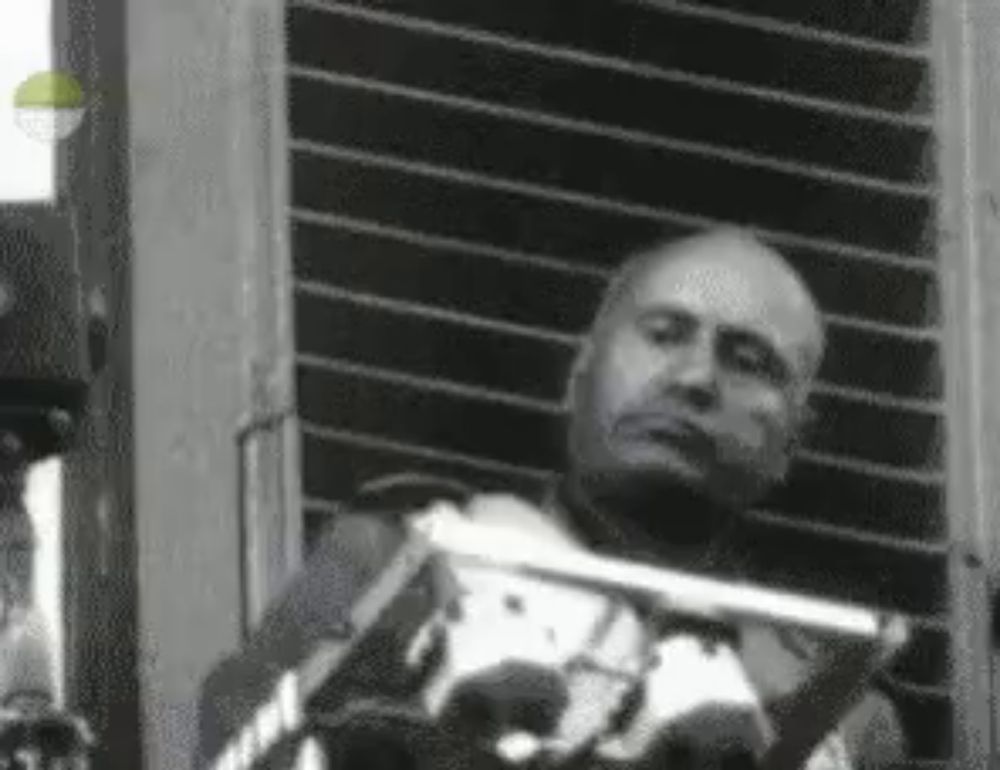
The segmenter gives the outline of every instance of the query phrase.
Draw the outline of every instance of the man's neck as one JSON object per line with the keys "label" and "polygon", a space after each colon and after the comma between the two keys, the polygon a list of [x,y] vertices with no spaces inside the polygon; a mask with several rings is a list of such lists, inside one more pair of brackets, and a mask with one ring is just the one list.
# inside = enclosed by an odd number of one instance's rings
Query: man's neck
{"label": "man's neck", "polygon": [[725,510],[685,488],[667,485],[638,490],[635,486],[624,489],[609,486],[599,491],[587,490],[571,477],[565,477],[555,488],[549,502],[554,514],[592,549],[612,555],[678,568],[713,570],[736,519],[731,511]]}

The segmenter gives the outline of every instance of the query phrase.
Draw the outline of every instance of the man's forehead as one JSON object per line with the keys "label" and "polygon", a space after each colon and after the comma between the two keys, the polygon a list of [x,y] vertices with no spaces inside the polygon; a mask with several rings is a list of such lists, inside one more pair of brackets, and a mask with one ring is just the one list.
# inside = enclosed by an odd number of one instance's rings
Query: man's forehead
{"label": "man's forehead", "polygon": [[718,322],[753,331],[768,338],[774,345],[789,353],[795,349],[821,346],[819,318],[812,297],[795,274],[780,257],[756,241],[733,235],[719,235],[700,238],[648,254],[630,280],[622,300],[636,312],[660,306],[686,310],[700,317],[709,317]]}

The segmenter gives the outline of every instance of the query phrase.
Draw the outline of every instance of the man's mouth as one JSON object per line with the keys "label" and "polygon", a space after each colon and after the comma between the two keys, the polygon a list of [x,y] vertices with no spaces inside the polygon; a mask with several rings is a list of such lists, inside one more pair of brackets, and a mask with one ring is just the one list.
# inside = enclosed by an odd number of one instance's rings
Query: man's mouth
{"label": "man's mouth", "polygon": [[623,421],[622,427],[625,438],[647,441],[673,449],[678,449],[697,456],[706,456],[714,453],[714,443],[711,433],[703,426],[694,421],[681,417],[637,416]]}

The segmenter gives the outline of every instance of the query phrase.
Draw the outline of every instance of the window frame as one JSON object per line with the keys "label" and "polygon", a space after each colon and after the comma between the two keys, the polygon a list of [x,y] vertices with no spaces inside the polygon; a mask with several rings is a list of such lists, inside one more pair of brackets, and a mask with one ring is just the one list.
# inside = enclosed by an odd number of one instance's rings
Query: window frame
{"label": "window frame", "polygon": [[1000,9],[986,0],[958,0],[933,3],[934,16],[932,29],[935,58],[941,192],[939,235],[939,261],[944,304],[946,405],[949,420],[947,501],[952,541],[952,567],[956,759],[958,767],[988,768],[997,752],[1000,713],[993,694],[1000,692],[999,655],[991,636],[990,611],[1000,571],[1000,531],[990,520],[1000,508],[1000,409],[990,395],[1000,390],[1000,356],[990,355],[986,344],[1000,335],[1000,307],[994,297],[1000,296],[1000,227],[997,197],[1000,193],[1000,167],[994,149],[1000,139],[1000,100],[996,100],[1000,54],[994,42],[1000,33]]}

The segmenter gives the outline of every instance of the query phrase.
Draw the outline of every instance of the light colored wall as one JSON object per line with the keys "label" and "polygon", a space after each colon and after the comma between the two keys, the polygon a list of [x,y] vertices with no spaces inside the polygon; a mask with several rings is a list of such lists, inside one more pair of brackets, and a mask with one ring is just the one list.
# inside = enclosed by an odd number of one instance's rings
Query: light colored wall
{"label": "light colored wall", "polygon": [[240,552],[236,434],[250,412],[249,361],[256,333],[253,316],[253,264],[272,237],[270,162],[262,136],[272,115],[264,91],[269,73],[261,59],[282,7],[271,0],[128,0],[127,55],[131,174],[134,448],[135,505],[138,547],[138,587],[145,763],[148,770],[188,770],[196,740],[196,700],[201,680],[219,656],[237,646],[240,630]]}

